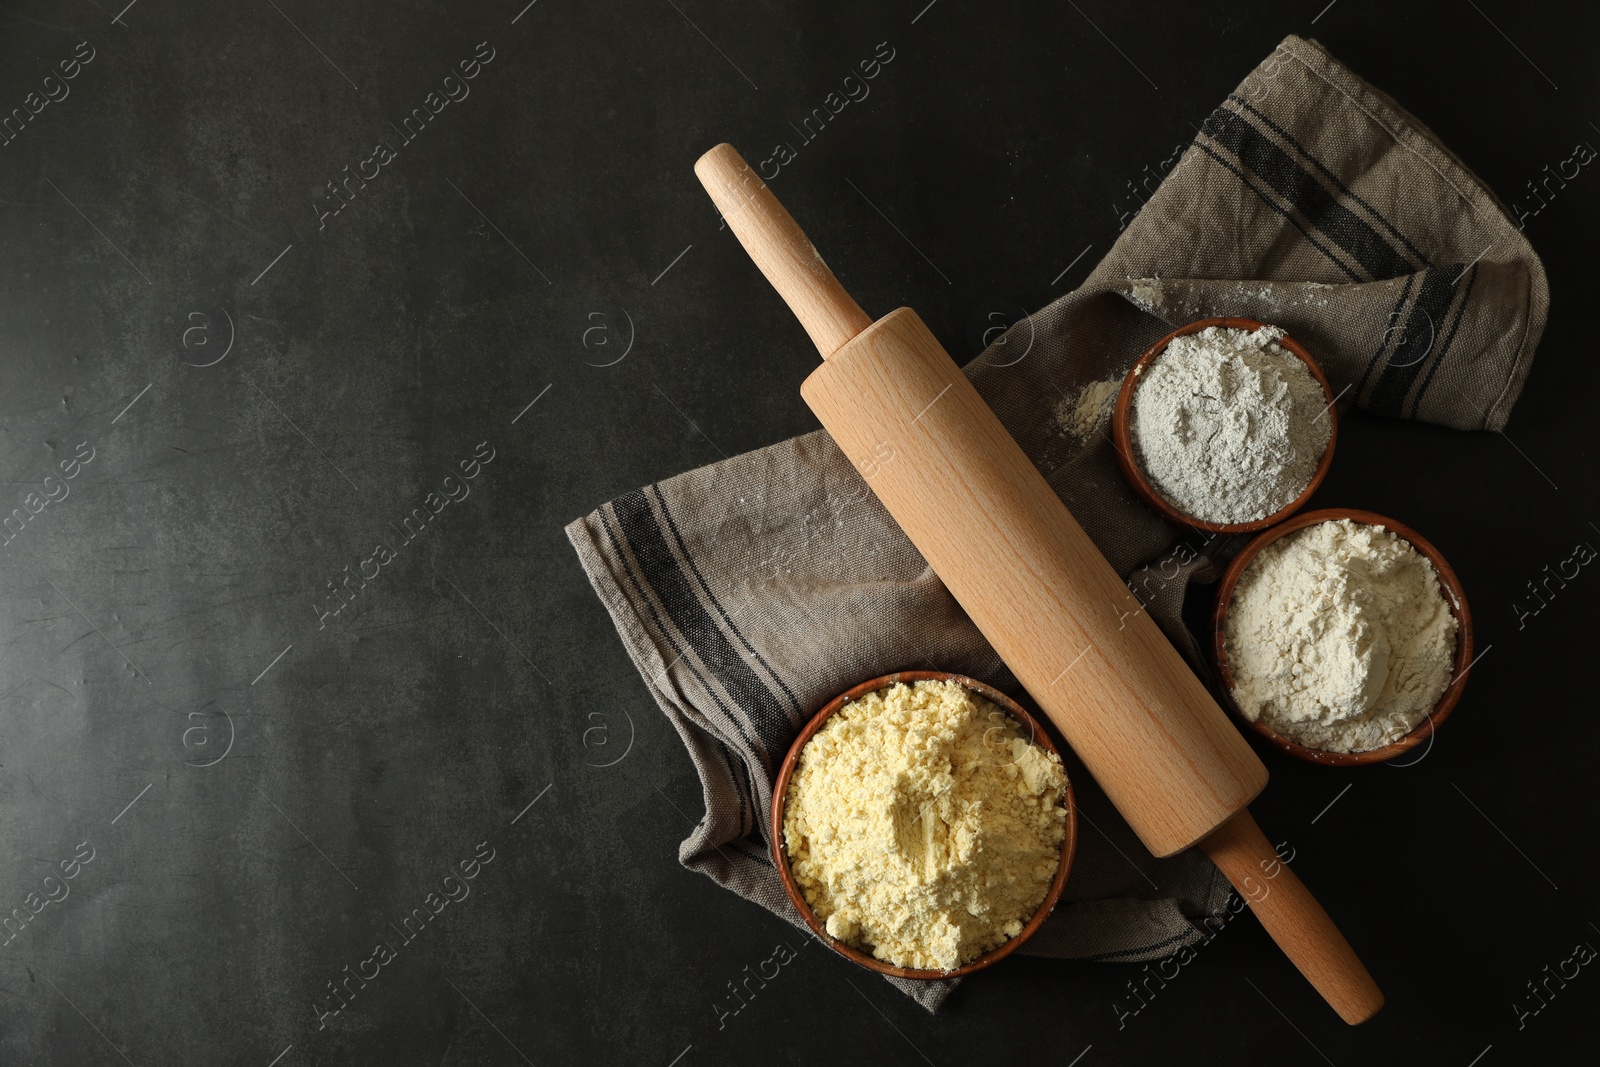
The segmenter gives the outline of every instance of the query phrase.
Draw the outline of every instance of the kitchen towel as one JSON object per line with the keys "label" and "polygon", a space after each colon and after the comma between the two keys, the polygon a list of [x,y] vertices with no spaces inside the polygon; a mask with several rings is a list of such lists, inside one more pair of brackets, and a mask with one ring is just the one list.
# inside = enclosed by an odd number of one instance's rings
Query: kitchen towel
{"label": "kitchen towel", "polygon": [[[1137,597],[1198,671],[1207,673],[1199,644],[1180,618],[1188,583],[1215,580],[1224,540],[1180,535],[1135,498],[1118,472],[1105,410],[1079,399],[1093,382],[1119,381],[1142,350],[1174,326],[1209,316],[1243,316],[1280,325],[1318,357],[1340,399],[1374,412],[1470,430],[1502,428],[1524,382],[1548,309],[1543,267],[1502,203],[1418,121],[1311,42],[1291,35],[1211,114],[1080,288],[1010,327],[965,372]],[[900,669],[935,668],[975,676],[1024,699],[1014,679],[828,437],[819,431],[686,473],[626,495],[569,524],[567,535],[649,689],[681,737],[700,776],[705,815],[678,851],[681,862],[802,928],[772,866],[767,818],[776,769],[803,723],[833,696],[865,679]],[[1230,888],[1198,849],[1161,861],[1151,858],[1085,773],[1069,760],[1083,813],[1078,854],[1062,904],[1022,952],[1078,959],[1137,961],[1164,957],[1195,941],[1228,910]],[[931,1011],[956,984],[889,979]]]}

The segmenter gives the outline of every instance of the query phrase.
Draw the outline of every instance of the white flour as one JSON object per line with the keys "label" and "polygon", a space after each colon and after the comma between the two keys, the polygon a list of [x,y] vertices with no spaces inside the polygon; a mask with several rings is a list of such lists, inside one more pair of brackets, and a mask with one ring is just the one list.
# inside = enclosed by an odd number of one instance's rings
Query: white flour
{"label": "white flour", "polygon": [[1227,614],[1225,647],[1234,682],[1232,696],[1244,716],[1303,746],[1333,752],[1362,752],[1397,741],[1430,714],[1450,680],[1455,656],[1457,622],[1446,603],[1432,565],[1407,542],[1381,527],[1340,520],[1320,523],[1284,537],[1261,551],[1237,583]]}
{"label": "white flour", "polygon": [[1181,512],[1202,520],[1221,523],[1247,522],[1269,516],[1292,502],[1308,485],[1328,443],[1331,429],[1324,391],[1303,362],[1275,342],[1284,332],[1270,325],[1254,332],[1216,327],[1176,338],[1148,365],[1135,392],[1130,421],[1131,437],[1140,466],[1158,493]]}
{"label": "white flour", "polygon": [[1130,290],[1129,295],[1132,301],[1144,311],[1152,313],[1158,312],[1165,299],[1165,292],[1159,276],[1147,278],[1130,279]]}

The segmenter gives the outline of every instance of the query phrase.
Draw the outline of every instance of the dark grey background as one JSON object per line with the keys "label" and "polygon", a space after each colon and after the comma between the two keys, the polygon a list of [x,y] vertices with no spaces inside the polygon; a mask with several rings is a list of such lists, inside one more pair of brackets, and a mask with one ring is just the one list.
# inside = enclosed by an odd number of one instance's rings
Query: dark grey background
{"label": "dark grey background", "polygon": [[[1600,178],[1587,169],[1527,224],[1549,271],[1555,312],[1508,434],[1469,434],[1351,414],[1319,500],[1393,513],[1434,539],[1467,584],[1484,653],[1457,714],[1422,763],[1339,772],[1268,757],[1275,781],[1254,810],[1338,919],[1389,994],[1389,1008],[1357,1031],[1339,1024],[1249,919],[1229,928],[1120,1031],[1112,1006],[1138,968],[1016,958],[968,983],[936,1018],[873,977],[811,946],[721,1029],[712,1003],[796,931],[676,865],[676,845],[703,810],[689,761],[628,662],[560,529],[623,490],[815,427],[796,390],[815,358],[802,333],[725,231],[690,171],[697,154],[723,139],[760,158],[885,40],[896,58],[773,184],[870,313],[910,303],[961,356],[997,302],[1034,309],[1073,286],[1113,241],[1129,192],[1287,32],[1312,35],[1419,116],[1508,200],[1581,141],[1598,142],[1593,26],[1561,4],[1211,3],[752,5],[723,2],[353,3],[7,2],[0,113],[9,113],[86,39],[96,56],[0,155],[0,513],[10,512],[85,441],[96,456],[0,553],[0,910],[20,906],[85,841],[95,857],[0,953],[0,1063],[408,1064],[1040,1061],[1100,1065],[1162,1062],[1515,1064],[1589,1056],[1600,978],[1584,970],[1519,1027],[1515,1002],[1582,942],[1600,945],[1594,830],[1594,603],[1600,578],[1586,570],[1520,624],[1514,604],[1581,541],[1598,545],[1589,254],[1600,214]],[[482,40],[496,55],[456,102],[320,232],[313,204]],[[321,1031],[312,1005],[483,841],[496,853],[471,886]],[[320,623],[316,603],[483,441],[496,458],[343,612]]]}

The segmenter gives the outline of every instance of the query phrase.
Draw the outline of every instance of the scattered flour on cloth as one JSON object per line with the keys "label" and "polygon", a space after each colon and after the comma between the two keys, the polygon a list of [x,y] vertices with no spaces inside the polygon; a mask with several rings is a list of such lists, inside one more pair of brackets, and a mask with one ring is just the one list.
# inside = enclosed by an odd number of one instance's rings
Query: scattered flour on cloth
{"label": "scattered flour on cloth", "polygon": [[1140,467],[1159,495],[1188,516],[1215,523],[1249,522],[1269,516],[1291,503],[1308,485],[1330,440],[1331,426],[1324,389],[1301,360],[1276,342],[1285,334],[1275,326],[1252,331],[1215,327],[1175,338],[1146,368],[1134,394],[1129,431]]}
{"label": "scattered flour on cloth", "polygon": [[1063,399],[1057,406],[1054,413],[1056,425],[1061,432],[1081,440],[1091,435],[1104,419],[1111,414],[1122,383],[1121,379],[1107,379],[1089,383],[1075,393]]}
{"label": "scattered flour on cloth", "polygon": [[1413,545],[1380,526],[1338,520],[1314,524],[1266,546],[1245,570],[1235,588],[1226,616],[1225,648],[1233,679],[1232,697],[1244,716],[1305,747],[1343,753],[1367,751],[1397,741],[1429,715],[1451,680],[1458,622],[1446,603],[1433,566]]}
{"label": "scattered flour on cloth", "polygon": [[1146,312],[1155,313],[1159,311],[1165,301],[1166,295],[1160,277],[1129,279],[1130,285],[1129,297],[1139,307]]}
{"label": "scattered flour on cloth", "polygon": [[785,800],[784,839],[793,874],[812,910],[831,935],[900,967],[949,970],[1015,937],[1040,906],[1058,870],[1065,831],[1067,777],[1058,757],[1023,737],[1015,719],[957,683],[939,681],[896,684],[852,701],[834,714],[804,747]]}

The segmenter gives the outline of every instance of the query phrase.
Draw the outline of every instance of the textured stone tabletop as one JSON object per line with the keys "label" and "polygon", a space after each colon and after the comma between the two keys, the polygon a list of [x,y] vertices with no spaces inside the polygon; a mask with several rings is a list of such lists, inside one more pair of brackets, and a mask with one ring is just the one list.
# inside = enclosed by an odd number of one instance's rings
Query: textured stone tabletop
{"label": "textured stone tabletop", "polygon": [[[1576,946],[1600,944],[1593,799],[1595,575],[1548,577],[1599,535],[1594,338],[1578,329],[1600,213],[1600,176],[1539,184],[1581,142],[1600,143],[1590,21],[1557,4],[1268,2],[743,4],[702,0],[372,3],[20,0],[0,9],[0,515],[0,911],[0,1064],[99,1065],[918,1063],[1567,1063],[1588,1055],[1600,989]],[[1068,292],[1115,240],[1141,181],[1286,33],[1310,35],[1421,118],[1506,200],[1518,199],[1550,277],[1554,310],[1527,389],[1503,436],[1349,415],[1333,472],[1313,503],[1391,512],[1428,534],[1467,583],[1482,652],[1464,701],[1427,755],[1409,765],[1335,770],[1269,759],[1274,783],[1257,812],[1356,944],[1390,998],[1385,1012],[1357,1031],[1340,1024],[1252,921],[1233,925],[1127,1015],[1118,1011],[1141,967],[1015,958],[967,983],[937,1016],[677,862],[677,846],[704,810],[689,758],[627,658],[561,530],[565,523],[633,487],[817,427],[797,391],[816,354],[719,221],[690,168],[701,151],[726,139],[778,174],[774,186],[869,312],[911,304],[961,361],[975,354],[987,328]],[[882,64],[869,89],[807,137],[794,128],[867,59]],[[730,986],[777,966],[774,976],[728,1011]]]}

